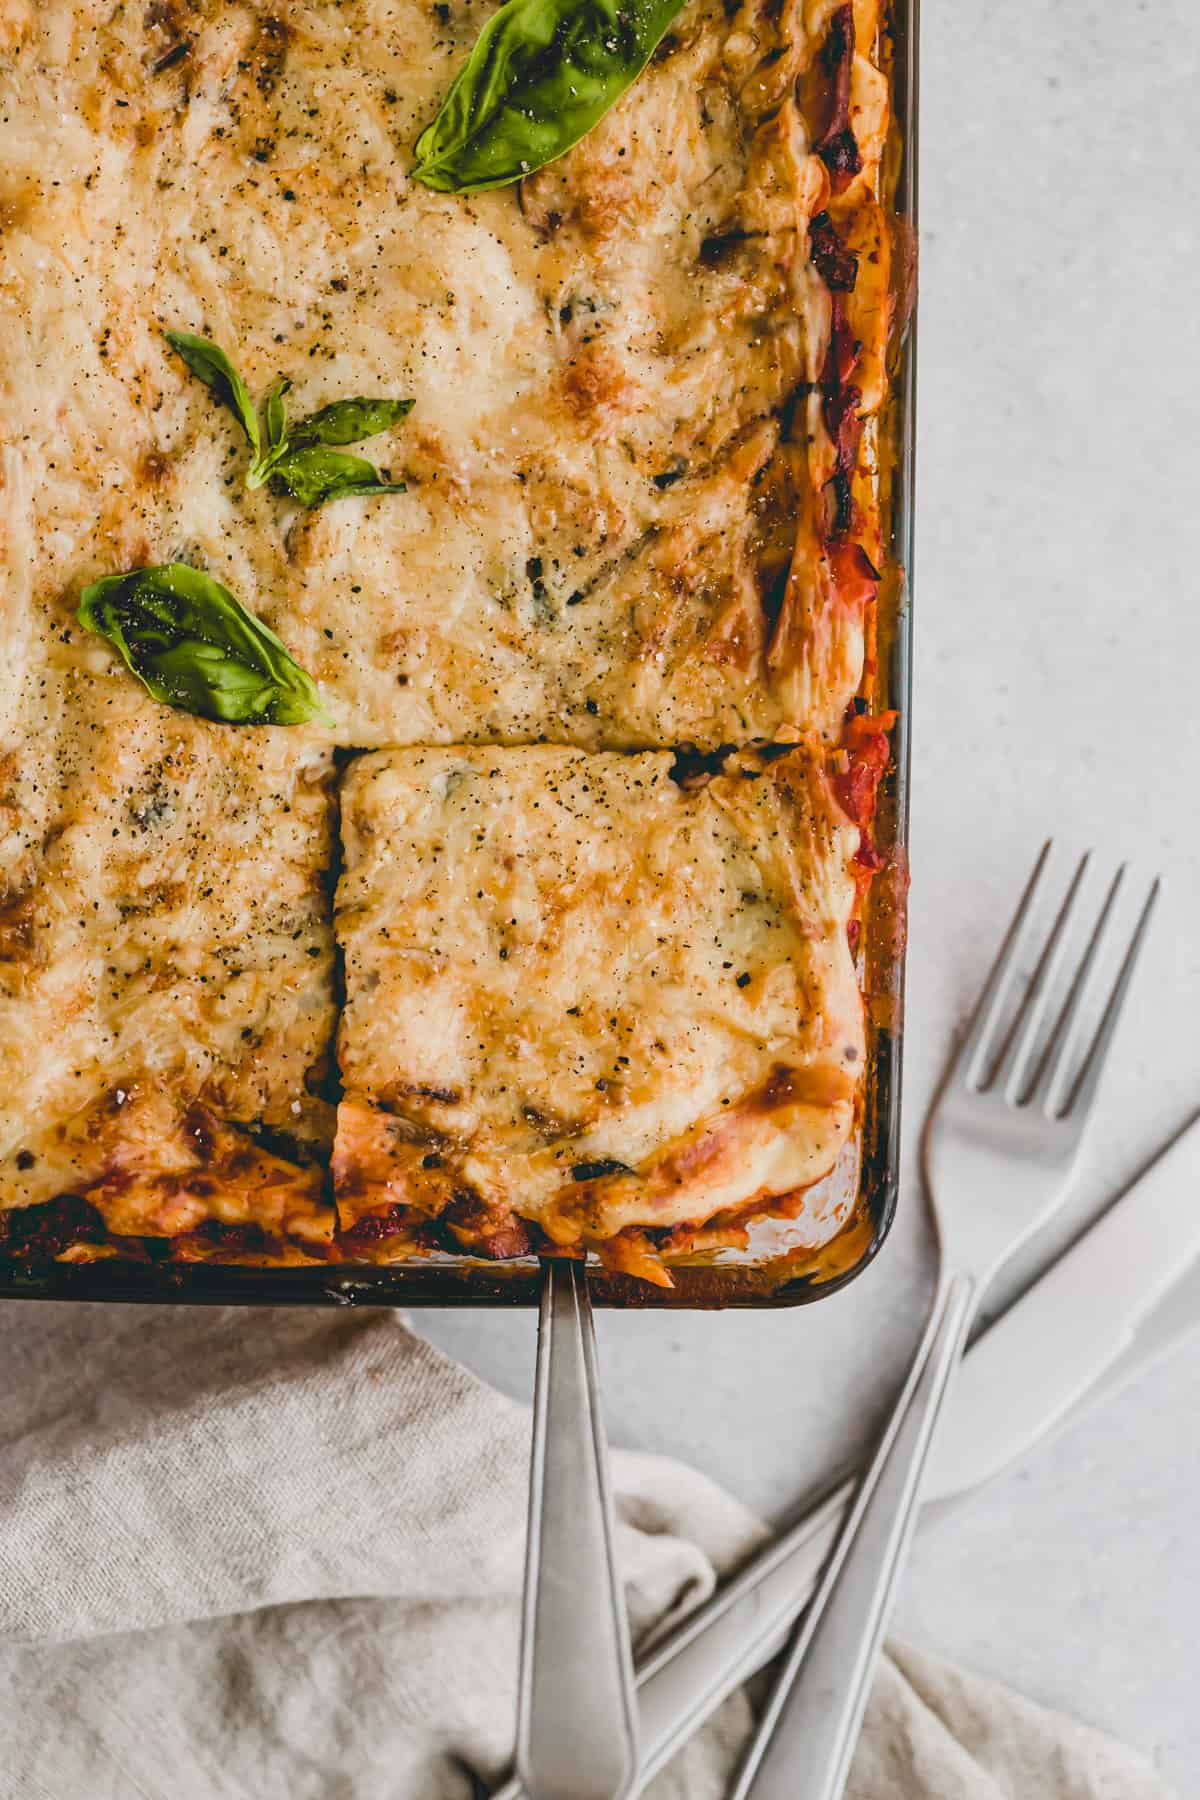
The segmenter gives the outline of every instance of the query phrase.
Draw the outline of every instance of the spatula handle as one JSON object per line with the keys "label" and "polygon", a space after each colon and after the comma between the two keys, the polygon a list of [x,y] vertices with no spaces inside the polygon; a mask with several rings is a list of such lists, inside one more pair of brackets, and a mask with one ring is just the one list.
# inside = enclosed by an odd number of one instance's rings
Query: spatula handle
{"label": "spatula handle", "polygon": [[531,1800],[622,1800],[631,1792],[637,1771],[634,1678],[623,1596],[615,1567],[613,1514],[592,1320],[583,1264],[548,1258],[544,1265],[536,1376],[529,1518],[518,1711],[517,1761],[520,1778]]}

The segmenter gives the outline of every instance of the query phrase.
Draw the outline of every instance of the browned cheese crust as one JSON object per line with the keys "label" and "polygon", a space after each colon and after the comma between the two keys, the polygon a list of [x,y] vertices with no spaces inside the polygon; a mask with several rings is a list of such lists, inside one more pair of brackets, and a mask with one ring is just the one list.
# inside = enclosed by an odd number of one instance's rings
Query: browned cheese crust
{"label": "browned cheese crust", "polygon": [[[739,743],[800,722],[834,738],[862,675],[869,586],[828,535],[826,513],[845,407],[829,406],[830,357],[842,311],[841,358],[857,361],[849,429],[878,406],[887,308],[886,242],[874,193],[887,113],[886,90],[866,55],[854,55],[848,78],[859,173],[846,179],[817,148],[841,65],[828,52],[830,5],[747,6],[730,19],[719,0],[690,0],[651,66],[596,129],[562,160],[514,188],[473,196],[434,194],[405,177],[412,147],[490,8],[464,4],[443,24],[424,0],[300,0],[277,12],[222,0],[134,9],[48,0],[0,25],[0,316],[3,425],[29,486],[27,526],[36,603],[62,621],[88,578],[187,551],[269,622],[317,679],[345,745],[540,739],[603,747]],[[407,492],[307,512],[241,482],[246,450],[234,423],[163,342],[167,328],[205,332],[228,349],[256,394],[281,370],[291,375],[294,415],[349,393],[412,396],[414,412],[373,448]],[[829,288],[830,257],[814,218],[860,254],[854,290]],[[858,539],[875,561],[878,527],[870,483],[860,483]],[[870,48],[875,8],[859,6],[856,39]]]}
{"label": "browned cheese crust", "polygon": [[816,739],[769,762],[745,755],[691,792],[672,779],[670,754],[594,755],[563,749],[410,751],[374,754],[356,763],[342,797],[346,868],[338,888],[337,932],[345,955],[347,993],[338,1042],[344,1083],[333,1166],[340,1221],[350,1240],[387,1256],[436,1237],[495,1255],[528,1246],[527,1220],[539,1244],[604,1247],[622,1233],[649,1251],[677,1227],[740,1216],[804,1189],[830,1168],[852,1127],[864,1047],[862,1008],[846,934],[855,894],[846,863],[858,836],[835,800]]}
{"label": "browned cheese crust", "polygon": [[[876,59],[878,0],[689,0],[646,72],[588,138],[516,187],[475,196],[435,194],[408,179],[413,145],[492,9],[491,0],[294,0],[275,8],[227,0],[10,0],[0,22],[0,1248],[87,1259],[162,1237],[181,1258],[296,1261],[466,1247],[490,1255],[599,1245],[612,1264],[661,1282],[671,1255],[733,1241],[755,1209],[799,1212],[854,1128],[864,1056],[862,1008],[846,943],[870,843],[860,838],[886,749],[847,777],[846,709],[872,686],[881,523],[877,435],[892,309],[889,237],[880,198],[889,93]],[[317,683],[334,726],[216,727],[158,705],[75,619],[81,588],[97,577],[178,558],[210,571],[274,630]],[[408,491],[305,509],[245,483],[246,448],[235,423],[164,343],[165,329],[204,333],[227,349],[255,394],[286,372],[292,417],[353,394],[412,398],[412,415],[370,444],[375,462]],[[340,1035],[342,1099],[331,1182],[336,1009],[332,908],[338,748],[372,753],[349,765],[340,921],[350,995]],[[709,785],[685,792],[670,776],[671,751],[774,744],[783,757],[736,756]]]}
{"label": "browned cheese crust", "polygon": [[207,1223],[258,1226],[277,1236],[328,1239],[333,1222],[317,1160],[332,1131],[332,1108],[319,1094],[329,1084],[334,1017],[327,870],[332,850],[329,753],[280,729],[236,733],[157,706],[105,665],[96,676],[47,653],[20,695],[0,773],[0,1207],[27,1207],[66,1193],[87,1198],[113,1234],[176,1237]]}

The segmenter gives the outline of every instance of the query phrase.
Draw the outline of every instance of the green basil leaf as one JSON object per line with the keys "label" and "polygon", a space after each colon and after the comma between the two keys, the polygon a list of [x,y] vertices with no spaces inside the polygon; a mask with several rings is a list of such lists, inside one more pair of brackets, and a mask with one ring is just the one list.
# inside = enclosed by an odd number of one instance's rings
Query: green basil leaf
{"label": "green basil leaf", "polygon": [[77,614],[82,624],[114,645],[126,665],[156,699],[191,714],[223,723],[290,725],[312,721],[331,724],[311,677],[296,663],[278,637],[212,577],[186,563],[174,562],[104,578],[83,589]]}
{"label": "green basil leaf", "polygon": [[556,159],[589,132],[636,79],[684,4],[684,0],[507,0],[483,28],[468,59],[450,87],[438,114],[417,140],[412,177],[432,189],[470,193],[510,183]]}
{"label": "green basil leaf", "polygon": [[276,492],[290,495],[306,507],[316,507],[336,499],[357,495],[406,491],[405,484],[385,481],[375,466],[366,459],[319,446],[290,449],[274,466],[271,473],[272,486]]}
{"label": "green basil leaf", "polygon": [[264,414],[267,431],[267,449],[272,450],[283,449],[287,436],[284,397],[293,385],[288,377],[279,375],[266,394],[264,402]]}
{"label": "green basil leaf", "polygon": [[262,446],[259,419],[249,392],[230,359],[220,347],[205,338],[181,332],[166,332],[166,339],[191,370],[237,417],[256,456],[260,453]]}
{"label": "green basil leaf", "polygon": [[394,400],[357,397],[331,403],[298,424],[291,433],[291,442],[297,446],[316,444],[334,446],[353,444],[383,432],[408,415],[414,404],[412,399]]}
{"label": "green basil leaf", "polygon": [[260,451],[252,458],[246,479],[246,488],[257,489],[263,485],[275,464],[286,451],[289,443],[284,397],[293,384],[287,376],[279,375],[268,391],[262,404],[266,428],[266,440]]}

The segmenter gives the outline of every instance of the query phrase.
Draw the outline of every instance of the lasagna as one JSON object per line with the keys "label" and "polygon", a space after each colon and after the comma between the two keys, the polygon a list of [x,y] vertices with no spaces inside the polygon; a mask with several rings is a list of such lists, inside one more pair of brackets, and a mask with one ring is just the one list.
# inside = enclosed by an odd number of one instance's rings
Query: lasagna
{"label": "lasagna", "polygon": [[329,1244],[335,1223],[322,1166],[332,1134],[333,950],[327,873],[332,850],[331,753],[317,744],[303,752],[281,729],[237,734],[146,702],[131,682],[49,655],[16,707],[21,749],[0,760],[0,808],[4,853],[0,900],[0,1209],[0,1240],[89,1255],[115,1240],[170,1238],[181,1256],[260,1249],[291,1259]]}
{"label": "lasagna", "polygon": [[[895,288],[886,200],[889,99],[878,1],[686,0],[643,70],[584,137],[516,182],[484,191],[436,191],[414,176],[415,146],[495,9],[493,0],[158,0],[135,9],[83,0],[17,0],[0,17],[0,550],[5,656],[0,681],[0,1250],[82,1257],[142,1254],[286,1262],[597,1248],[612,1265],[664,1281],[671,1257],[729,1241],[763,1209],[797,1213],[851,1136],[861,1101],[864,1011],[852,960],[889,719],[876,713],[876,607],[885,540],[881,429]],[[321,702],[302,723],[229,724],[163,704],[80,618],[81,597],[108,577],[182,563],[204,572],[310,677]],[[379,487],[322,505],[253,479],[228,393],[188,372],[166,334],[222,345],[252,395],[286,392],[289,416],[318,419],[353,395],[401,400],[371,443]]]}
{"label": "lasagna", "polygon": [[743,755],[687,791],[673,776],[670,752],[621,755],[554,748],[395,751],[369,755],[357,762],[342,794],[346,866],[338,888],[336,931],[345,956],[346,1003],[338,1031],[343,1086],[333,1160],[334,1190],[345,1238],[388,1256],[407,1244],[444,1243],[501,1255],[542,1243],[574,1249],[594,1246],[615,1268],[663,1281],[661,1254],[701,1247],[741,1240],[741,1219],[764,1201],[788,1210],[833,1163],[852,1126],[864,1051],[862,1008],[847,936],[856,894],[849,865],[857,835],[834,794],[819,743],[804,743],[772,759]]}

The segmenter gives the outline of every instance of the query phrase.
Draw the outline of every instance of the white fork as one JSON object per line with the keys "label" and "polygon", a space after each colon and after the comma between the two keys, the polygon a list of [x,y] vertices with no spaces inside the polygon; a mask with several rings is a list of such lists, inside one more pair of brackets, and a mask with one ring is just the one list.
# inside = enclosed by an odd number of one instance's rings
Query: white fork
{"label": "white fork", "polygon": [[915,1522],[921,1477],[936,1422],[984,1289],[1002,1264],[1041,1227],[1065,1196],[1159,889],[1153,882],[1094,1036],[1082,1059],[1077,1054],[1082,1014],[1125,869],[1118,869],[1044,1046],[1039,1042],[1087,865],[1081,860],[1039,956],[1030,986],[1010,1027],[1001,1027],[1019,991],[1017,972],[1032,946],[1033,910],[1051,847],[1045,845],[931,1118],[925,1141],[925,1169],[942,1251],[942,1273],[928,1326],[901,1398],[785,1662],[730,1800],[836,1800],[842,1793],[869,1689],[874,1662]]}

